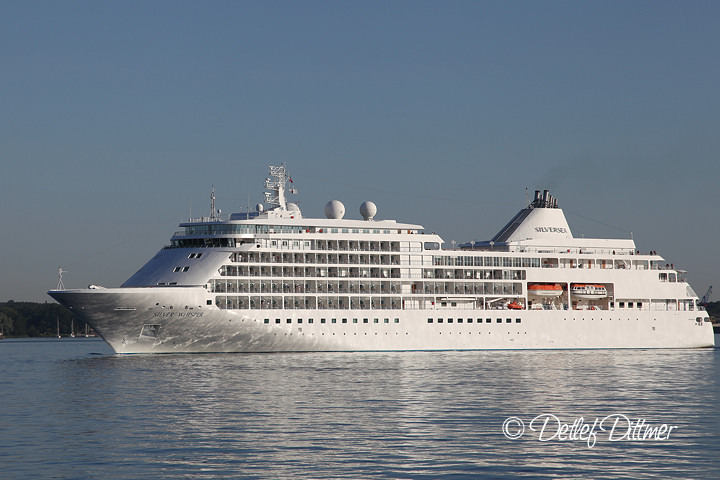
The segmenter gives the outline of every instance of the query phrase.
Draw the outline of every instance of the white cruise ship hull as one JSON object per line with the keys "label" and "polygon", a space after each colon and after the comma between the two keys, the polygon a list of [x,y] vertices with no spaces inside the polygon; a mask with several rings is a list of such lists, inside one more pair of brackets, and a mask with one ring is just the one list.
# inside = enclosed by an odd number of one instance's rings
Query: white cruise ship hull
{"label": "white cruise ship hull", "polygon": [[360,205],[362,220],[344,219],[345,206],[335,199],[324,205],[325,218],[304,218],[297,204],[287,201],[286,194],[296,194],[284,165],[270,167],[265,184],[265,205],[222,218],[212,191],[210,216],[182,222],[170,241],[119,288],[108,289],[94,286],[78,290],[64,290],[60,267],[58,289],[48,293],[89,325],[118,353],[264,352],[629,348],[683,348],[714,346],[712,324],[682,272],[654,252],[639,254],[633,239],[575,238],[554,196],[536,190],[534,200],[511,219],[491,240],[443,248],[443,238],[419,225],[376,219],[377,205],[368,201]]}
{"label": "white cruise ship hull", "polygon": [[454,309],[416,310],[302,310],[226,310],[206,303],[213,296],[201,287],[136,288],[57,290],[48,293],[85,321],[118,353],[283,352],[528,349],[682,348],[714,347],[712,323],[698,319],[693,311],[539,310],[476,310]]}

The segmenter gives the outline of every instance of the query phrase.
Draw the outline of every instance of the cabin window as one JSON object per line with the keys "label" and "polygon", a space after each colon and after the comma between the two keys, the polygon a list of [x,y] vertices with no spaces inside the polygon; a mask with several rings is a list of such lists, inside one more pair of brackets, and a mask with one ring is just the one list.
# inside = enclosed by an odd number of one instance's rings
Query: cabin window
{"label": "cabin window", "polygon": [[438,318],[437,321],[437,323],[443,323],[443,319],[442,318]]}
{"label": "cabin window", "polygon": [[433,323],[433,319],[431,318],[429,318],[427,319],[428,323]]}
{"label": "cabin window", "polygon": [[545,268],[557,268],[558,266],[558,259],[556,258],[543,258],[542,261],[542,267]]}

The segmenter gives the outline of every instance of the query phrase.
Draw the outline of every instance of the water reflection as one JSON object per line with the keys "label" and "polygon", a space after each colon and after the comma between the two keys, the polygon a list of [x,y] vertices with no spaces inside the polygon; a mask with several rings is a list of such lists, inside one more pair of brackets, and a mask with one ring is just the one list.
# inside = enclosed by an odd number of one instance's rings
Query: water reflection
{"label": "water reflection", "polygon": [[[11,463],[13,478],[51,476],[58,478],[211,478],[226,477],[289,478],[420,478],[492,476],[497,478],[590,476],[594,478],[634,477],[708,478],[718,471],[718,417],[720,350],[604,351],[460,352],[260,354],[152,356],[77,356],[28,368],[38,380],[30,390],[42,398],[29,407],[12,407],[10,419],[31,430],[20,445],[0,441]],[[543,413],[551,413],[570,423],[582,416],[587,423],[617,412],[655,424],[678,425],[668,441],[611,443],[600,439],[592,450],[583,441],[541,441],[529,433],[517,440],[508,440],[500,430],[506,417],[517,416],[526,422]],[[18,459],[29,451],[48,459],[47,463],[26,466]]]}

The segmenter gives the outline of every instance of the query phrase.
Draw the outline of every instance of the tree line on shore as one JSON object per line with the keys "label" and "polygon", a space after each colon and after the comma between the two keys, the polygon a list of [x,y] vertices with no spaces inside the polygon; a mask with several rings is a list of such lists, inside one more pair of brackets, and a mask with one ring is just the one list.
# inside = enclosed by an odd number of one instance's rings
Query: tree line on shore
{"label": "tree line on shore", "polygon": [[[72,312],[56,303],[15,302],[11,300],[0,304],[0,333],[7,337],[36,337],[61,335],[66,336],[76,332],[85,333],[85,323],[76,318]],[[711,317],[720,318],[720,301],[707,303],[707,311]]]}
{"label": "tree line on shore", "polygon": [[16,302],[12,300],[0,303],[0,332],[6,337],[32,337],[57,336],[59,332],[63,337],[75,332],[85,332],[85,323],[79,320],[71,311],[56,303]]}

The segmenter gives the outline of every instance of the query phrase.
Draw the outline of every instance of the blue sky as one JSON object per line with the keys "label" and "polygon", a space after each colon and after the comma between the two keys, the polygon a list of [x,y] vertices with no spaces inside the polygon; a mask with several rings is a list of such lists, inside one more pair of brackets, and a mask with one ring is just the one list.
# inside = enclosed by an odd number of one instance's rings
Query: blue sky
{"label": "blue sky", "polygon": [[0,300],[50,300],[44,293],[57,285],[57,266],[64,267],[66,287],[119,286],[168,241],[181,219],[209,212],[209,191],[215,185],[218,206],[227,213],[260,201],[268,164],[286,163],[300,193],[296,198],[305,216],[321,216],[325,202],[335,198],[346,204],[346,217],[359,218],[358,206],[367,199],[378,204],[378,217],[418,223],[449,241],[487,240],[525,204],[525,189],[551,189],[576,235],[628,238],[632,234],[641,251],[656,250],[677,267],[689,270],[691,283],[699,294],[718,280],[720,109],[719,3],[708,1],[495,1],[392,2],[302,1],[163,2],[7,1],[0,3],[0,221]]}

